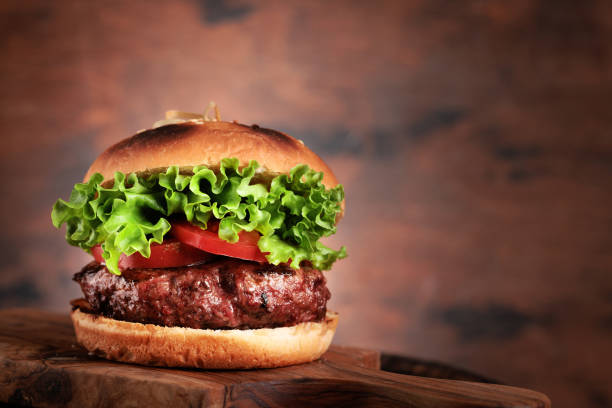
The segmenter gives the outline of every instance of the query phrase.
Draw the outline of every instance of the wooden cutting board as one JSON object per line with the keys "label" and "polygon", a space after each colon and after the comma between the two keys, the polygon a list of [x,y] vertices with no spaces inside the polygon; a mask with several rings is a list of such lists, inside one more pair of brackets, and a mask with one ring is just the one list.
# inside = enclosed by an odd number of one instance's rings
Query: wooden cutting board
{"label": "wooden cutting board", "polygon": [[396,374],[380,371],[379,353],[366,350],[334,346],[319,360],[312,363],[276,369],[232,371],[213,371],[154,368],[111,362],[90,355],[76,343],[69,316],[37,310],[16,309],[0,311],[0,402],[31,406],[104,407],[133,407],[137,406],[204,407],[358,406],[457,407],[550,407],[547,396],[534,391],[506,386],[426,378]]}

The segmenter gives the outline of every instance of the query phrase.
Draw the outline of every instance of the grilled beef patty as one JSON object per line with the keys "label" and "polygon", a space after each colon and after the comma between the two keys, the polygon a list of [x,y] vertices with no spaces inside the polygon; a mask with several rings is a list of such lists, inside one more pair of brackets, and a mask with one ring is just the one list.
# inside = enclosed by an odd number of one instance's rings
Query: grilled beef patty
{"label": "grilled beef patty", "polygon": [[168,326],[217,329],[250,329],[268,327],[290,326],[303,322],[323,320],[326,312],[326,303],[330,296],[325,279],[320,271],[309,268],[294,270],[286,266],[262,265],[252,262],[228,258],[222,258],[211,263],[201,265],[164,269],[130,269],[117,276],[108,272],[104,265],[92,261],[73,277],[79,283],[92,312],[119,320]]}

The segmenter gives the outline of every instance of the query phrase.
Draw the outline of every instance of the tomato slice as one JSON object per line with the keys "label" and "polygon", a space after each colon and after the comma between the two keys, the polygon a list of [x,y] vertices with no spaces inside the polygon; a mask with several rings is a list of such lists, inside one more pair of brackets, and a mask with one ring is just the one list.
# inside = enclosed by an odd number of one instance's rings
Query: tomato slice
{"label": "tomato slice", "polygon": [[259,262],[267,262],[265,256],[256,245],[261,235],[255,231],[250,232],[244,231],[239,233],[239,241],[235,243],[231,243],[221,239],[218,235],[218,224],[214,223],[209,223],[209,228],[204,230],[197,226],[186,222],[172,223],[171,234],[182,243],[186,244],[210,253]]}
{"label": "tomato slice", "polygon": [[[184,266],[204,262],[214,257],[214,255],[200,250],[192,246],[186,245],[175,239],[166,239],[163,243],[159,244],[155,243],[151,244],[151,254],[149,258],[145,258],[138,252],[128,256],[122,253],[119,260],[119,269],[122,270],[133,268],[166,268]],[[96,245],[92,250],[92,254],[97,262],[104,263],[105,261],[102,256],[103,251],[100,245]]]}

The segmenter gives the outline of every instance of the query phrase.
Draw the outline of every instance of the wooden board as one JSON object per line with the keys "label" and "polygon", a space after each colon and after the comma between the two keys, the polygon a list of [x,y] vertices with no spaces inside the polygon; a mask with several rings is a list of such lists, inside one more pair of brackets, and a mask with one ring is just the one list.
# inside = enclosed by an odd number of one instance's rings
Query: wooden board
{"label": "wooden board", "polygon": [[145,367],[106,361],[90,355],[76,343],[68,316],[35,310],[16,309],[0,311],[0,402],[32,406],[104,407],[109,406],[171,406],[175,408],[186,406],[237,407],[315,406],[343,406],[478,407],[550,407],[550,402],[545,395],[530,390],[498,385],[424,378],[390,373],[379,370],[379,354],[372,351],[334,346],[320,360],[313,363],[276,369],[239,371],[210,371]]}

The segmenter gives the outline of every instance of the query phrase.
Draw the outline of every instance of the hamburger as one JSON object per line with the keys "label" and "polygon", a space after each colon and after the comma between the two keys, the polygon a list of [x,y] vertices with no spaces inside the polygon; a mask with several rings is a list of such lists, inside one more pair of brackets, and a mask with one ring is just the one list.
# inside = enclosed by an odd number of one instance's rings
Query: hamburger
{"label": "hamburger", "polygon": [[66,224],[66,242],[90,253],[94,259],[73,277],[83,291],[83,297],[72,301],[72,319],[78,343],[91,352],[108,359],[146,365],[216,369],[239,369],[276,367],[307,362],[317,359],[329,348],[339,317],[325,308],[330,296],[322,271],[329,270],[335,261],[346,256],[345,247],[335,250],[323,245],[321,239],[334,233],[344,210],[344,191],[328,166],[299,140],[278,131],[221,120],[202,115],[170,111],[165,120],[108,148],[92,164],[81,183],[75,185],[68,201],[59,199],[52,209],[52,222],[57,229]]}

